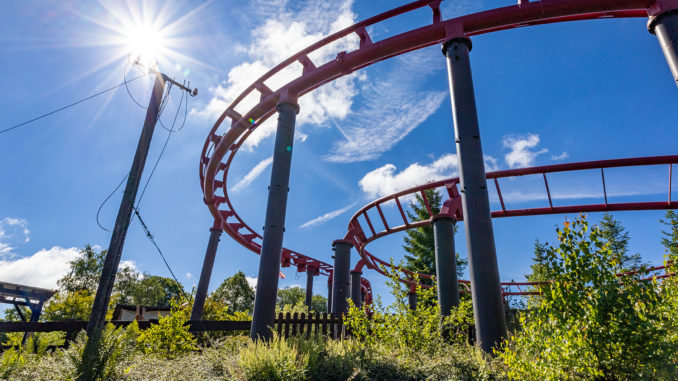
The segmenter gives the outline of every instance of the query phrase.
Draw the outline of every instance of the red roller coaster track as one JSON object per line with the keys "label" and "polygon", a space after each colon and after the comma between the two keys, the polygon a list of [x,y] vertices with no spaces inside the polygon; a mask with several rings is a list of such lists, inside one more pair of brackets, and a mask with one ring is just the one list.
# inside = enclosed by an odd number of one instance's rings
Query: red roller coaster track
{"label": "red roller coaster track", "polygon": [[[243,143],[260,124],[274,114],[276,104],[283,101],[295,103],[299,97],[325,84],[354,71],[394,56],[443,42],[453,37],[470,36],[526,26],[569,21],[611,18],[645,17],[659,14],[667,10],[678,8],[678,0],[552,0],[532,1],[522,0],[516,5],[494,9],[447,20],[443,20],[440,9],[440,0],[412,2],[355,24],[321,40],[294,55],[281,63],[262,76],[240,94],[225,110],[211,129],[201,154],[199,173],[205,201],[217,225],[238,242],[255,253],[260,253],[262,236],[243,221],[233,207],[227,191],[227,177],[232,160]],[[368,27],[400,15],[428,6],[432,12],[432,23],[380,41],[373,41],[367,30]],[[311,53],[336,41],[350,36],[357,36],[360,41],[359,48],[350,52],[341,52],[331,61],[322,63],[314,62],[308,57]],[[281,261],[283,267],[295,264],[300,272],[308,268],[316,269],[317,274],[331,275],[332,265],[283,247]],[[284,69],[300,63],[303,68],[300,76],[276,90],[271,89],[266,82]],[[495,217],[503,216],[588,211],[593,209],[579,209],[573,205],[566,210],[553,207],[536,210],[509,211],[501,210]],[[260,101],[250,109],[242,110],[243,99],[258,93]],[[372,267],[378,259],[365,254],[364,246],[360,251],[368,266]],[[672,206],[670,202],[662,207],[649,203],[643,203],[647,207],[662,209]],[[369,284],[366,280],[362,287],[369,289]],[[606,210],[628,210],[614,209],[606,204]],[[230,126],[222,122],[230,118]],[[643,205],[637,205],[635,209],[642,209]]]}
{"label": "red roller coaster track", "polygon": [[[507,170],[487,173],[486,178],[493,181],[501,208],[491,213],[493,218],[520,216],[587,212],[675,209],[678,203],[672,200],[672,165],[678,162],[678,155],[671,156],[646,157],[562,164]],[[402,231],[431,224],[434,216],[425,191],[443,188],[448,198],[441,208],[440,215],[445,215],[458,220],[463,220],[460,195],[458,190],[459,178],[450,178],[410,188],[381,198],[366,205],[353,215],[348,226],[348,232],[344,239],[352,241],[362,258],[355,270],[360,270],[364,265],[385,275],[384,266],[393,269],[392,265],[367,251],[366,246],[377,239]],[[664,165],[667,176],[667,196],[665,201],[608,203],[608,192],[605,180],[605,168],[621,168],[640,167],[644,169],[655,168]],[[602,203],[569,205],[555,205],[552,197],[547,175],[562,172],[585,171],[595,170],[600,172],[602,187],[601,191]],[[511,200],[506,200],[500,186],[500,180],[513,178],[521,176],[536,176],[543,179],[543,184],[548,206],[525,209],[511,209],[506,206]],[[401,200],[410,198],[419,194],[427,208],[429,218],[416,221],[408,219]],[[533,286],[537,283],[503,282],[504,295],[525,295],[519,286]],[[398,208],[397,221],[389,220],[383,210],[392,207]],[[404,273],[401,281],[413,285],[412,277],[415,273],[405,270],[398,270]],[[426,274],[416,274],[420,278],[431,278]],[[378,222],[382,225],[383,229],[374,229]],[[370,215],[380,217],[376,222],[371,219]],[[651,270],[661,270],[665,267],[656,267]],[[468,280],[459,282],[468,285]]]}

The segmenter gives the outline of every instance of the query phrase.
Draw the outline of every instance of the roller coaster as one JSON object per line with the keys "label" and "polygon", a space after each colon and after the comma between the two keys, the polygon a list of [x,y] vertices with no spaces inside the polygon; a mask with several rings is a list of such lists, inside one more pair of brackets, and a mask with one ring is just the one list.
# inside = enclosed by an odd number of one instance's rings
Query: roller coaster
{"label": "roller coaster", "polygon": [[[340,270],[337,264],[340,247],[347,255],[354,246],[361,258],[351,275],[360,274],[365,267],[383,274],[391,264],[367,251],[366,246],[377,239],[402,231],[427,225],[442,217],[465,222],[469,249],[471,281],[459,281],[462,288],[473,293],[477,335],[482,347],[487,350],[505,333],[505,322],[497,316],[502,296],[533,294],[525,282],[499,282],[490,218],[581,212],[674,209],[676,204],[671,198],[672,165],[678,161],[678,156],[649,157],[562,164],[484,173],[469,58],[472,36],[522,27],[562,22],[616,18],[649,18],[648,30],[657,35],[674,78],[678,82],[678,0],[519,0],[517,4],[444,20],[440,6],[442,0],[421,0],[404,5],[352,25],[313,44],[286,59],[251,84],[227,107],[210,130],[200,156],[199,175],[205,203],[214,219],[210,244],[215,248],[222,231],[256,254],[262,253],[251,336],[265,336],[266,325],[270,323],[280,267],[296,266],[299,272],[307,271],[310,286],[314,275],[327,275],[334,290],[330,295],[348,296],[349,276],[345,263]],[[282,246],[295,116],[299,111],[298,98],[323,85],[380,61],[435,44],[442,44],[448,65],[460,176],[414,187],[379,199],[366,205],[353,215],[343,238],[335,241],[335,266]],[[263,235],[250,227],[236,211],[228,193],[228,176],[234,157],[251,134],[277,111],[279,115],[266,220]],[[609,168],[651,167],[666,166],[668,175],[667,201],[609,203],[604,171]],[[602,182],[603,203],[559,205],[553,198],[548,179],[552,173],[599,170]],[[510,197],[501,191],[501,181],[517,176],[542,177],[548,205],[536,208],[512,209]],[[423,8],[430,9],[431,22],[414,29],[375,42],[367,29],[371,26]],[[357,37],[360,42],[355,50],[338,52],[335,58],[326,62],[313,62],[312,54],[343,39]],[[418,221],[408,220],[401,201],[419,194],[428,208],[429,218]],[[300,75],[275,90],[266,83],[283,71],[300,66]],[[447,196],[439,215],[434,215],[425,191],[440,188]],[[501,209],[490,212],[487,189],[494,185]],[[366,303],[372,300],[370,282],[358,275],[360,287]],[[398,269],[403,283],[414,286],[415,273]],[[383,209],[395,205],[401,218],[395,220],[386,218]],[[211,265],[206,257],[200,284],[205,276],[208,284]],[[335,300],[331,312],[343,312],[346,306]],[[479,246],[479,236],[491,238]],[[420,278],[430,278],[431,274],[415,274]],[[354,281],[352,295],[358,283]]]}

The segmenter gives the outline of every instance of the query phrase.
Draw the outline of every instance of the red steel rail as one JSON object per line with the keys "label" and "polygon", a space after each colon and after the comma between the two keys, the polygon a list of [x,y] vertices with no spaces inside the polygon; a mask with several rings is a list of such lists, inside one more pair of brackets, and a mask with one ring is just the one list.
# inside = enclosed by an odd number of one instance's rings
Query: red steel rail
{"label": "red steel rail", "polygon": [[[641,210],[655,210],[674,209],[678,207],[678,202],[672,201],[672,165],[678,162],[678,155],[645,157],[570,163],[488,172],[486,176],[489,185],[491,180],[496,190],[501,209],[490,212],[493,218],[568,213]],[[426,274],[416,274],[407,270],[397,268],[367,251],[366,246],[377,239],[399,232],[431,224],[436,216],[443,215],[462,220],[461,198],[458,189],[459,177],[437,181],[414,187],[383,197],[364,206],[351,217],[345,239],[352,242],[363,259],[358,267],[366,266],[385,275],[384,266],[402,273],[401,280],[408,284],[414,284],[414,276],[421,278],[431,278]],[[639,202],[610,202],[604,177],[606,168],[655,167],[664,165],[668,176],[667,183],[667,196],[665,201]],[[602,185],[601,193],[604,199],[603,203],[555,206],[551,194],[547,174],[582,171],[600,170]],[[544,179],[544,190],[547,196],[548,206],[533,208],[508,208],[498,180],[515,178],[521,176],[538,176]],[[414,221],[407,218],[407,214],[401,199],[412,199],[415,195],[420,196],[427,207],[428,218]],[[444,188],[448,198],[444,203],[439,214],[435,216],[428,204],[426,190],[435,190]],[[383,209],[394,207],[398,209],[396,220],[386,218]],[[376,230],[368,214],[379,215],[383,228]],[[534,283],[503,282],[502,286],[509,288],[520,286],[536,286]],[[361,217],[366,223],[360,222]]]}
{"label": "red steel rail", "polygon": [[[209,132],[200,157],[199,174],[205,202],[216,221],[224,231],[241,244],[256,253],[260,253],[262,236],[245,223],[235,210],[228,195],[227,178],[230,166],[235,155],[243,143],[260,124],[274,114],[276,104],[282,101],[295,102],[301,96],[329,82],[374,63],[408,52],[440,43],[452,37],[469,36],[532,25],[571,21],[610,18],[646,17],[676,6],[675,0],[562,0],[522,1],[518,4],[444,20],[440,10],[440,0],[419,0],[388,11],[355,24],[325,38],[298,52],[263,75],[236,97],[221,115]],[[378,41],[373,41],[366,28],[388,19],[426,7],[431,8],[432,18],[430,24]],[[296,265],[298,269],[310,266],[317,269],[318,274],[329,275],[333,269],[331,265],[287,248],[282,248],[282,266]],[[360,40],[358,48],[350,52],[339,52],[335,59],[323,63],[315,62],[310,58],[311,54],[341,39],[356,38]],[[278,89],[272,90],[266,82],[286,68],[300,64],[303,68],[301,75]],[[247,97],[259,95],[259,102],[253,107],[246,109],[242,105]],[[228,118],[231,123],[224,123]]]}

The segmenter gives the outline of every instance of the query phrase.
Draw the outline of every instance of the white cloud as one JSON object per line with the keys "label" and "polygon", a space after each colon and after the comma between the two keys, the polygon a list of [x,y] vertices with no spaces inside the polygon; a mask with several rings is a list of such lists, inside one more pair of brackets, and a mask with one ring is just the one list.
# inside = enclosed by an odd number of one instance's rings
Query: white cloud
{"label": "white cloud", "polygon": [[258,278],[256,277],[254,277],[246,276],[246,280],[249,286],[256,289],[257,282]]}
{"label": "white cloud", "polygon": [[522,136],[505,136],[503,139],[503,146],[511,150],[505,157],[506,162],[510,168],[523,167],[531,166],[538,155],[548,152],[548,149],[542,149],[537,151],[533,150],[539,144],[540,139],[538,134],[529,134]]}
{"label": "white cloud", "polygon": [[192,279],[193,275],[189,272],[188,271],[185,275],[185,278],[188,279]]}
{"label": "white cloud", "polygon": [[568,153],[564,151],[562,154],[558,155],[553,155],[552,154],[551,159],[556,161],[561,160],[565,160],[563,159],[569,158],[569,154]]}
{"label": "white cloud", "polygon": [[13,256],[14,254],[15,245],[19,243],[25,243],[30,241],[30,231],[27,227],[28,223],[25,219],[6,217],[0,221],[0,257],[4,257]]}
{"label": "white cloud", "polygon": [[359,181],[359,185],[364,193],[371,198],[383,197],[414,186],[423,184],[429,181],[455,176],[458,170],[458,162],[456,154],[447,154],[427,165],[421,165],[417,163],[412,164],[398,173],[396,173],[396,166],[392,164],[387,164],[374,170],[369,172]]}
{"label": "white cloud", "polygon": [[352,208],[357,204],[355,202],[343,208],[329,212],[325,214],[311,220],[299,226],[301,229],[313,227],[324,223],[337,217]]}
{"label": "white cloud", "polygon": [[332,162],[354,162],[374,159],[390,149],[417,127],[426,121],[440,106],[447,95],[447,91],[419,91],[422,82],[436,70],[435,62],[429,51],[422,51],[395,58],[395,68],[373,82],[364,84],[361,89],[362,97],[360,105],[342,122],[334,122],[346,139],[334,144],[331,152],[325,159]]}
{"label": "white cloud", "polygon": [[[205,108],[196,113],[214,119],[247,87],[271,68],[315,42],[354,23],[357,16],[351,11],[352,1],[335,1],[317,2],[308,2],[299,5],[294,3],[295,12],[289,9],[287,2],[266,2],[264,23],[252,31],[251,47],[246,51],[248,61],[232,68],[223,82],[216,87],[209,90],[213,97]],[[365,77],[357,74],[352,74],[325,85],[298,99],[301,111],[296,122],[299,128],[306,124],[321,125],[330,118],[343,119],[348,113],[356,93],[355,86],[356,79]],[[338,52],[355,50],[358,46],[359,40],[355,33],[310,54],[309,57],[317,67],[333,59]],[[266,81],[266,85],[274,91],[301,75],[302,64],[295,63]],[[275,117],[272,117],[256,129],[244,144],[244,148],[255,148],[261,141],[275,132]],[[258,102],[259,92],[255,91],[253,96],[247,97],[236,107],[236,111],[243,113],[247,111]],[[302,139],[306,135],[299,133]]]}
{"label": "white cloud", "polygon": [[[80,254],[80,249],[75,247],[65,248],[55,246],[49,249],[43,249],[29,256],[0,260],[0,281],[44,288],[57,289],[57,281],[70,271],[70,262],[77,258]],[[125,260],[120,262],[119,269],[128,268],[134,271],[138,271],[135,261],[129,260]]]}
{"label": "white cloud", "polygon": [[[135,262],[131,260],[124,260],[122,261],[121,261],[118,268],[121,269],[127,269],[131,270],[135,272],[138,272],[138,270]],[[101,250],[99,249],[94,249],[97,250]]]}
{"label": "white cloud", "polygon": [[49,288],[53,289],[57,287],[57,281],[71,270],[69,263],[79,255],[79,249],[75,248],[63,248],[56,246],[49,249],[43,249],[30,256],[17,259],[0,261],[0,280],[2,281],[45,288]]}
{"label": "white cloud", "polygon": [[249,185],[272,163],[273,158],[272,156],[263,160],[258,163],[237,183],[231,188],[231,191],[237,192],[243,189]]}

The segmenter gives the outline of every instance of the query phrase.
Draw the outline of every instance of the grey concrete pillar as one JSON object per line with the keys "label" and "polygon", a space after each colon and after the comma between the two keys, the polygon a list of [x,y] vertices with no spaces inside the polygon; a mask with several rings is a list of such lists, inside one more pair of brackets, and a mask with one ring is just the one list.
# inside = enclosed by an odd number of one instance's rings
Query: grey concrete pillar
{"label": "grey concrete pillar", "polygon": [[454,239],[454,220],[449,217],[436,217],[433,222],[435,253],[436,276],[438,299],[442,316],[449,316],[452,308],[459,306],[459,294],[457,278],[456,257]]}
{"label": "grey concrete pillar", "polygon": [[289,181],[296,115],[298,111],[298,106],[286,102],[277,104],[278,120],[266,213],[255,299],[250,336],[254,339],[261,338],[267,340],[272,337],[271,327],[274,323],[284,228]]}
{"label": "grey concrete pillar", "polygon": [[666,59],[676,83],[678,86],[678,10],[671,10],[650,19],[648,26],[649,31],[657,36]]}
{"label": "grey concrete pillar", "polygon": [[327,313],[331,313],[332,303],[332,284],[330,281],[328,284],[327,309]]}
{"label": "grey concrete pillar", "polygon": [[408,299],[408,305],[410,310],[416,310],[417,306],[417,293],[410,290],[407,295]]}
{"label": "grey concrete pillar", "polygon": [[351,279],[350,284],[350,289],[351,291],[350,296],[352,301],[356,307],[362,307],[361,288],[361,278],[362,272],[358,271],[351,271],[350,274]]}
{"label": "grey concrete pillar", "polygon": [[307,268],[307,274],[305,301],[305,305],[310,312],[312,304],[313,287],[313,283],[315,271],[314,269]]}
{"label": "grey concrete pillar", "polygon": [[333,241],[334,261],[332,292],[332,304],[331,313],[336,314],[342,314],[347,312],[347,299],[349,296],[349,289],[350,283],[349,279],[350,263],[350,251],[352,247],[352,242],[341,240]]}
{"label": "grey concrete pillar", "polygon": [[461,37],[448,40],[443,46],[443,53],[447,58],[447,64],[453,116],[456,146],[458,156],[463,213],[465,226],[477,343],[485,352],[492,353],[492,348],[497,345],[507,336],[507,332],[493,232],[485,174],[484,161],[481,144],[469,55],[471,41],[467,38]]}
{"label": "grey concrete pillar", "polygon": [[210,230],[210,236],[207,247],[196,294],[191,314],[191,320],[202,320],[203,311],[214,263],[218,246],[222,232],[222,228],[212,227]]}

